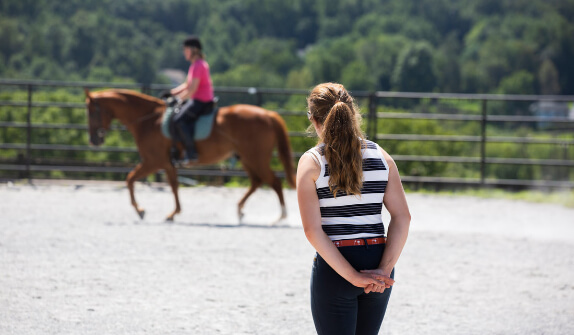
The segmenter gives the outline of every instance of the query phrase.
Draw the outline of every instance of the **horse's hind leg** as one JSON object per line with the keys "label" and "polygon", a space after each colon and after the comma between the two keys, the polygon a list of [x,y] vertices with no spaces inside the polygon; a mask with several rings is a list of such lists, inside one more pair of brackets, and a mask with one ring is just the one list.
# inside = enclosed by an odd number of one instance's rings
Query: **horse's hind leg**
{"label": "horse's hind leg", "polygon": [[145,214],[145,210],[139,207],[135,199],[134,190],[134,184],[137,180],[147,176],[152,173],[157,169],[147,166],[140,162],[128,175],[126,180],[128,188],[130,193],[131,203],[135,209],[141,219],[143,219]]}
{"label": "horse's hind leg", "polygon": [[276,224],[287,217],[287,213],[283,193],[282,188],[282,184],[281,179],[276,176],[269,166],[265,166],[260,169],[258,175],[262,181],[272,187],[276,193],[279,199],[281,207],[281,216],[272,224]]}
{"label": "horse's hind leg", "polygon": [[170,164],[164,168],[169,183],[171,187],[172,191],[174,195],[176,207],[174,211],[170,214],[167,216],[166,221],[173,221],[175,215],[181,212],[181,209],[178,194],[178,190],[177,171],[175,167]]}
{"label": "horse's hind leg", "polygon": [[276,224],[287,217],[287,213],[282,189],[282,184],[281,179],[276,176],[271,172],[273,175],[272,182],[268,184],[273,188],[273,189],[276,193],[279,199],[281,206],[281,215],[279,219],[274,222],[274,224]]}
{"label": "horse's hind leg", "polygon": [[250,187],[246,193],[239,202],[238,205],[238,214],[239,222],[242,223],[243,215],[244,217],[243,208],[245,204],[245,203],[249,197],[250,196],[254,193],[259,186],[261,186],[262,182],[257,176],[253,175],[250,171],[245,168],[249,176],[251,184]]}

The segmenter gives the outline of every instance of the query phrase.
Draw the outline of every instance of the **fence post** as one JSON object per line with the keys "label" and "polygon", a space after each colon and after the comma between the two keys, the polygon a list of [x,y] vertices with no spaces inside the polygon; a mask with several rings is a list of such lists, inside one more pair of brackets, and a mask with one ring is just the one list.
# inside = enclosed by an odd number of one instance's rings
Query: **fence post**
{"label": "fence post", "polygon": [[367,133],[367,137],[371,140],[376,142],[377,128],[377,119],[378,121],[376,110],[376,101],[377,97],[376,97],[375,93],[370,93],[368,99],[368,116]]}
{"label": "fence post", "polygon": [[27,106],[27,113],[26,118],[27,122],[26,133],[27,131],[26,144],[26,176],[28,179],[28,183],[31,183],[31,174],[30,170],[31,160],[31,133],[32,129],[31,122],[32,100],[32,84],[27,84],[27,99],[28,97]]}
{"label": "fence post", "polygon": [[482,105],[481,110],[482,114],[481,121],[481,131],[480,162],[480,182],[482,188],[485,184],[486,166],[486,134],[487,112],[487,100],[482,100]]}

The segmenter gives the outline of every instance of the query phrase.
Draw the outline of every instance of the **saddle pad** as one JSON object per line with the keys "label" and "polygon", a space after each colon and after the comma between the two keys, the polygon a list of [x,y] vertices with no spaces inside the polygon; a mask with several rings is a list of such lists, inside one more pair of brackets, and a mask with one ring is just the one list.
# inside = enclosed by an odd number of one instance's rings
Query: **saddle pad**
{"label": "saddle pad", "polygon": [[196,141],[206,139],[211,134],[212,126],[213,128],[214,119],[218,112],[218,108],[214,108],[209,114],[203,115],[199,117],[195,124],[195,133],[194,138]]}
{"label": "saddle pad", "polygon": [[[219,108],[215,108],[211,113],[205,115],[201,115],[195,123],[195,129],[194,140],[202,140],[206,138],[210,135],[212,129],[214,118],[217,114]],[[170,139],[173,137],[170,130],[173,116],[174,116],[175,108],[171,107],[167,107],[162,120],[161,125],[161,130],[164,136]]]}
{"label": "saddle pad", "polygon": [[162,133],[166,138],[171,139],[172,137],[170,131],[170,125],[175,109],[172,107],[167,107],[162,119],[161,124],[161,129]]}

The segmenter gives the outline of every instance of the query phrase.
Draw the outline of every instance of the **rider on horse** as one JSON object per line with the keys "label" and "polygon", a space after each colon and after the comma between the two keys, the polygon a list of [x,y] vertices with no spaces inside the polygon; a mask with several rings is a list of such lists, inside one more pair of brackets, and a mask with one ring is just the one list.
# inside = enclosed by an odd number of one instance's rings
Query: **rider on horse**
{"label": "rider on horse", "polygon": [[[179,111],[174,117],[175,127],[179,137],[185,147],[184,164],[197,162],[198,158],[194,140],[195,122],[200,115],[208,113],[212,110],[214,97],[212,81],[210,76],[209,65],[204,59],[201,42],[196,36],[190,36],[183,41],[183,52],[185,59],[191,63],[189,69],[187,79],[184,83],[173,89],[170,92],[180,104]],[[182,102],[186,99],[190,99],[185,102]]]}

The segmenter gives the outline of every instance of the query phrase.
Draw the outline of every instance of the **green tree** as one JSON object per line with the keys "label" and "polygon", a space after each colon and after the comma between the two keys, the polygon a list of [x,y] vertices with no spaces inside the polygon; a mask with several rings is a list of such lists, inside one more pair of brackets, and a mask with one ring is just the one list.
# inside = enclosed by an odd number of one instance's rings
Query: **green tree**
{"label": "green tree", "polygon": [[298,69],[294,69],[289,72],[286,83],[286,88],[299,89],[309,89],[313,84],[312,75],[308,68],[304,67]]}
{"label": "green tree", "polygon": [[403,50],[399,56],[392,78],[392,85],[394,89],[399,91],[418,92],[432,91],[436,84],[436,77],[433,68],[433,54],[430,45],[424,42],[419,42],[408,46]]}
{"label": "green tree", "polygon": [[[539,75],[543,60],[550,59],[558,73],[558,84],[562,94],[574,94],[574,2],[570,0],[555,1],[527,0],[478,0],[467,3],[453,0],[318,0],[268,1],[250,0],[175,0],[153,1],[123,0],[75,0],[63,1],[1,0],[0,5],[0,51],[5,65],[0,70],[0,77],[51,79],[89,78],[92,67],[107,68],[117,77],[146,82],[157,81],[156,73],[163,68],[176,68],[186,70],[188,65],[181,55],[181,41],[189,34],[197,34],[203,39],[205,52],[213,73],[225,73],[243,65],[254,65],[283,77],[280,86],[286,85],[289,72],[305,67],[312,77],[312,82],[329,81],[352,81],[354,86],[380,90],[397,89],[393,77],[399,64],[399,55],[407,46],[425,42],[430,48],[426,54],[432,61],[433,71],[416,75],[424,88],[438,91],[497,92],[503,78],[522,70]],[[354,62],[362,62],[368,70],[363,79],[353,74],[350,67],[364,72],[364,67]],[[546,88],[538,77],[537,93]]]}
{"label": "green tree", "polygon": [[556,95],[560,93],[559,74],[556,68],[551,60],[547,59],[543,61],[543,62],[539,70],[538,75],[538,80],[541,94],[550,95]]}
{"label": "green tree", "polygon": [[294,41],[286,40],[282,40],[274,38],[263,38],[254,40],[238,46],[234,52],[234,64],[251,64],[256,65],[263,69],[277,72],[281,74],[287,74],[289,70],[297,65],[301,64],[301,61],[297,58]]}
{"label": "green tree", "polygon": [[436,74],[437,84],[441,91],[446,92],[462,92],[461,83],[461,74],[460,63],[458,55],[462,47],[461,46],[455,33],[451,33],[445,40],[435,54],[434,61],[434,73]]}
{"label": "green tree", "polygon": [[391,90],[391,79],[394,68],[401,50],[411,42],[401,35],[388,35],[380,34],[367,37],[358,41],[355,47],[357,55],[357,60],[365,64],[369,71],[365,81],[368,82],[374,80],[376,84],[375,90]]}
{"label": "green tree", "polygon": [[266,71],[257,66],[248,64],[243,64],[223,73],[217,73],[213,75],[213,79],[214,85],[218,86],[259,87],[282,87],[283,81],[282,77],[278,74]]}
{"label": "green tree", "polygon": [[376,78],[370,75],[370,70],[365,63],[359,61],[355,61],[345,66],[342,72],[340,82],[344,85],[351,90],[374,90],[376,86]]}
{"label": "green tree", "polygon": [[4,56],[7,60],[11,57],[16,54],[23,48],[25,40],[25,36],[20,29],[17,19],[11,18],[0,18],[0,51]]}
{"label": "green tree", "polygon": [[535,79],[534,75],[529,72],[524,70],[520,70],[503,79],[500,84],[498,91],[503,94],[534,94],[534,87]]}

